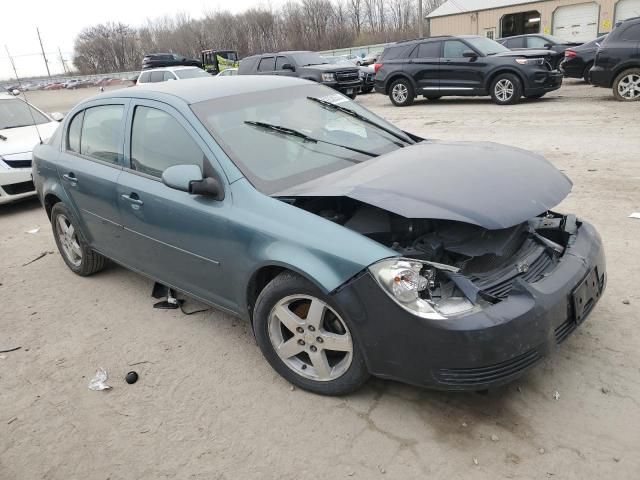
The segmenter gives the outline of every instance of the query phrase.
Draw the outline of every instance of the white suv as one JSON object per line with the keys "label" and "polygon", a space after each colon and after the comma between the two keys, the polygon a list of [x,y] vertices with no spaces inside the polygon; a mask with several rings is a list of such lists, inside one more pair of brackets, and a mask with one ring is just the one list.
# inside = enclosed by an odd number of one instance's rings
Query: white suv
{"label": "white suv", "polygon": [[156,83],[171,80],[182,80],[203,77],[210,77],[211,75],[198,67],[188,66],[176,66],[174,67],[165,67],[143,70],[139,76],[136,83]]}
{"label": "white suv", "polygon": [[40,143],[40,138],[45,141],[52,136],[63,117],[60,113],[52,113],[50,117],[22,99],[7,93],[0,93],[0,205],[36,194],[31,173],[32,151],[36,144]]}

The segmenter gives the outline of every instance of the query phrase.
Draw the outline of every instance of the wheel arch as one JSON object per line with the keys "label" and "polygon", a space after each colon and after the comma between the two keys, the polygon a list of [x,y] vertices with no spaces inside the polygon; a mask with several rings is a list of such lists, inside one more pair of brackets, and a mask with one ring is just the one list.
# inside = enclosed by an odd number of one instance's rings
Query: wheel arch
{"label": "wheel arch", "polygon": [[620,74],[627,70],[634,69],[640,69],[640,64],[636,61],[631,61],[619,66],[613,70],[611,77],[611,82],[610,89],[614,86],[615,81]]}
{"label": "wheel arch", "polygon": [[43,185],[42,192],[43,205],[49,219],[51,219],[51,211],[56,203],[62,202],[69,208],[73,208],[66,193],[59,183],[51,179],[46,179]]}
{"label": "wheel arch", "polygon": [[329,293],[325,287],[311,275],[302,269],[289,263],[281,261],[270,261],[259,266],[252,272],[246,285],[245,299],[246,311],[251,322],[253,325],[253,314],[256,302],[260,294],[269,283],[280,274],[286,272],[290,272],[298,275],[304,278],[316,286],[324,293]]}
{"label": "wheel arch", "polygon": [[490,74],[487,78],[486,84],[485,85],[485,89],[490,93],[491,86],[493,82],[498,75],[506,73],[513,74],[520,80],[523,91],[526,89],[526,85],[525,80],[522,74],[517,69],[508,67],[506,68],[500,68]]}
{"label": "wheel arch", "polygon": [[413,88],[415,93],[417,86],[412,77],[403,72],[398,72],[391,75],[387,80],[385,84],[385,94],[387,95],[389,94],[389,90],[392,84],[396,81],[400,79],[404,79],[409,81]]}

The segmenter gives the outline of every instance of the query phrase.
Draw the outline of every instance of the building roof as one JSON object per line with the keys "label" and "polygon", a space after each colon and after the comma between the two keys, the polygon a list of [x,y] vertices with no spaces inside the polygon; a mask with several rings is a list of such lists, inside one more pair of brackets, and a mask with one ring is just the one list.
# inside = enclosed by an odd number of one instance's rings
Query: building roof
{"label": "building roof", "polygon": [[427,18],[433,18],[438,17],[482,10],[486,10],[528,3],[532,3],[533,0],[447,0],[447,1],[428,15]]}

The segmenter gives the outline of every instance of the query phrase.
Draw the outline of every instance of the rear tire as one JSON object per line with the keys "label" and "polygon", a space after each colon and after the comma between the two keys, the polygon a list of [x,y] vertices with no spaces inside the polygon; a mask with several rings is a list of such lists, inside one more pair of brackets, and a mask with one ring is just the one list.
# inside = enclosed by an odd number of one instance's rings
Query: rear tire
{"label": "rear tire", "polygon": [[492,83],[490,88],[491,96],[494,102],[499,105],[510,105],[518,103],[522,97],[523,91],[521,81],[516,75],[509,73],[501,73],[496,76]]}
{"label": "rear tire", "polygon": [[332,299],[306,279],[292,272],[285,271],[275,278],[259,293],[254,312],[253,323],[256,340],[266,360],[282,377],[299,388],[323,395],[345,395],[359,389],[369,377],[364,358],[359,348],[354,326],[344,313],[333,303]]}
{"label": "rear tire", "polygon": [[392,83],[389,89],[389,98],[394,105],[400,107],[409,106],[414,103],[415,95],[413,87],[407,79],[398,79]]}
{"label": "rear tire", "polygon": [[628,69],[620,73],[615,79],[613,83],[613,93],[616,100],[628,102],[640,100],[640,69],[636,68]]}
{"label": "rear tire", "polygon": [[593,66],[593,62],[591,62],[587,64],[583,72],[583,79],[585,83],[590,84],[591,84],[590,79],[590,70]]}
{"label": "rear tire", "polygon": [[51,213],[51,222],[55,241],[59,251],[63,259],[69,268],[75,273],[81,276],[88,276],[98,272],[106,266],[107,259],[90,248],[85,240],[79,227],[75,221],[69,210],[62,202],[58,202],[53,207]]}

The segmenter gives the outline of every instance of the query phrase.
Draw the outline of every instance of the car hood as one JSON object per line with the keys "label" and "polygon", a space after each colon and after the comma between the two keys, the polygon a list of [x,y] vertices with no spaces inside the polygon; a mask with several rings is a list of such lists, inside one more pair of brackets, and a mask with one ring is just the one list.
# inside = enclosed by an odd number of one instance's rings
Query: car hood
{"label": "car hood", "polygon": [[492,57],[535,57],[544,57],[553,55],[555,52],[549,50],[543,49],[528,49],[525,48],[521,49],[514,49],[509,51],[497,53]]}
{"label": "car hood", "polygon": [[298,68],[305,70],[313,70],[330,73],[335,72],[349,70],[357,72],[358,71],[358,67],[354,65],[327,64],[326,64],[319,64],[315,65],[309,65]]}
{"label": "car hood", "polygon": [[277,193],[275,197],[312,197],[345,196],[386,210],[408,218],[446,219],[474,224],[490,229],[508,228],[530,219],[554,207],[568,195],[572,187],[571,181],[542,156],[521,149],[490,143],[455,142],[451,143],[429,141],[406,147]]}
{"label": "car hood", "polygon": [[4,129],[0,130],[0,134],[8,140],[0,140],[0,156],[26,152],[31,152],[36,144],[40,142],[38,135],[38,130],[44,142],[51,136],[60,123],[53,121],[48,123],[38,125],[36,129],[33,125],[17,128]]}

